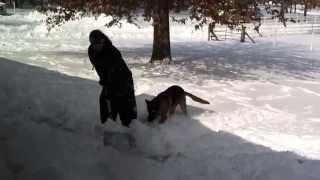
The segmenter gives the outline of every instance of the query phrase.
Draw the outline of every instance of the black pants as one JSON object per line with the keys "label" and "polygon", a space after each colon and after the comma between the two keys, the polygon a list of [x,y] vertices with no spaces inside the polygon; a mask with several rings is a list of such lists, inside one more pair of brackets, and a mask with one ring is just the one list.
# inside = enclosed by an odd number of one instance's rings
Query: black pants
{"label": "black pants", "polygon": [[128,127],[132,120],[137,118],[137,113],[136,104],[133,86],[129,88],[125,89],[128,91],[124,94],[118,95],[112,94],[112,92],[108,91],[108,88],[103,86],[100,96],[99,100],[100,104],[100,115],[101,123],[105,123],[108,119],[109,118],[116,120],[118,114],[119,114],[122,125]]}
{"label": "black pants", "polygon": [[106,87],[102,87],[102,91],[101,91],[99,99],[100,107],[100,117],[101,123],[105,123],[108,119],[109,115],[110,117],[111,109],[111,105],[110,107],[111,102],[107,95],[107,89]]}

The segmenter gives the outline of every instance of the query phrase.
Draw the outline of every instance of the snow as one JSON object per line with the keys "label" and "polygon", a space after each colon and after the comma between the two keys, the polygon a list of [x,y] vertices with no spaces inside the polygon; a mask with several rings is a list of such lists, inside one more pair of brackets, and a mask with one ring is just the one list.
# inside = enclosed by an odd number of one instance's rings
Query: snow
{"label": "snow", "polygon": [[[315,180],[320,178],[320,114],[318,110],[320,99],[320,39],[318,34],[282,34],[277,36],[267,33],[261,38],[255,37],[257,44],[243,43],[234,40],[214,42],[207,42],[206,29],[195,31],[190,21],[185,25],[172,23],[171,33],[174,64],[152,65],[147,63],[151,55],[152,47],[152,28],[150,24],[139,21],[139,27],[125,23],[120,27],[105,28],[108,17],[87,18],[67,23],[48,32],[43,20],[45,16],[34,11],[18,10],[14,16],[0,17],[0,101],[2,105],[0,111],[0,179],[121,179],[188,179],[281,180],[306,179]],[[89,31],[97,28],[103,30],[119,48],[133,73],[138,107],[138,120],[134,121],[129,129],[122,127],[119,122],[108,121],[104,126],[99,121],[98,98],[100,91],[96,75],[88,61],[87,52]],[[211,105],[204,105],[188,100],[188,117],[179,111],[162,125],[145,123],[147,115],[144,99],[150,99],[173,84],[178,84],[190,92],[209,101]]]}

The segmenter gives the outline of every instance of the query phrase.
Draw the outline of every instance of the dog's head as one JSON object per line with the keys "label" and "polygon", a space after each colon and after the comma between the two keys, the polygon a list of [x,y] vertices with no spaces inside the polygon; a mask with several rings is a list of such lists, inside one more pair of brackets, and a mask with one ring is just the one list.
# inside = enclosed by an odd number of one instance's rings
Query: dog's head
{"label": "dog's head", "polygon": [[145,100],[147,106],[148,114],[149,114],[148,117],[148,121],[151,122],[154,120],[155,120],[159,113],[159,106],[155,103],[151,101],[147,100]]}

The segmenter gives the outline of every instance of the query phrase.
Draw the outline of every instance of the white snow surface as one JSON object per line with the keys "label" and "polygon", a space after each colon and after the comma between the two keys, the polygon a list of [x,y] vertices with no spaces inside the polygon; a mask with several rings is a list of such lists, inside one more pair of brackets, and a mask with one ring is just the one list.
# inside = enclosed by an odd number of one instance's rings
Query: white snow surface
{"label": "white snow surface", "polygon": [[[45,16],[37,12],[28,10],[18,10],[14,16],[0,16],[0,161],[0,179],[48,180],[117,179],[135,179],[140,180],[161,179],[277,180],[320,180],[320,81],[320,39],[319,34],[282,35],[266,34],[262,37],[255,36],[256,44],[233,41],[207,42],[207,30],[194,31],[193,22],[182,25],[171,22],[171,31],[173,64],[152,65],[147,63],[151,55],[153,29],[149,23],[139,21],[139,27],[124,22],[122,28],[114,27],[107,29],[104,25],[110,18],[102,16],[96,18],[90,17],[67,23],[48,32],[44,22]],[[138,110],[138,119],[134,121],[129,129],[121,127],[120,123],[109,121],[102,126],[99,121],[98,97],[101,89],[97,82],[97,76],[87,58],[88,35],[92,29],[102,29],[120,50],[123,56],[133,73]],[[146,122],[147,114],[144,99],[149,99],[173,84],[181,85],[185,90],[209,101],[210,105],[199,104],[188,99],[188,116],[183,115],[179,110],[163,124]]]}

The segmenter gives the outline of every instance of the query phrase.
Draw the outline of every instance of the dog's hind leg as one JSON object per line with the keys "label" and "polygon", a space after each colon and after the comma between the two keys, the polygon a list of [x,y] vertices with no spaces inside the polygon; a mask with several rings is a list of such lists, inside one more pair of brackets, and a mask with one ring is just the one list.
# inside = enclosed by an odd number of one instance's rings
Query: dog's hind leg
{"label": "dog's hind leg", "polygon": [[170,107],[169,114],[172,115],[175,113],[176,107],[178,105],[174,104],[176,105],[173,105]]}
{"label": "dog's hind leg", "polygon": [[187,108],[186,101],[186,97],[184,96],[182,100],[181,100],[179,104],[182,111],[186,116],[187,114]]}
{"label": "dog's hind leg", "polygon": [[161,124],[165,122],[167,118],[167,113],[161,113],[161,115],[159,123]]}

